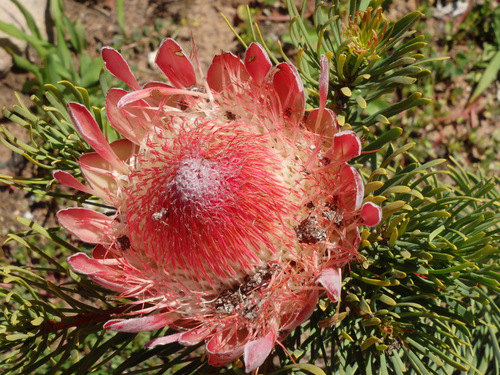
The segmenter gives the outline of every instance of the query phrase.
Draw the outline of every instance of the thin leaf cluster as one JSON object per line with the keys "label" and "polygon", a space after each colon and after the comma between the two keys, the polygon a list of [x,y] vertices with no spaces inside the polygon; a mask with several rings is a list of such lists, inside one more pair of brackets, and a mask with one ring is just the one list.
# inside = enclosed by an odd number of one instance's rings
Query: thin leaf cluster
{"label": "thin leaf cluster", "polygon": [[[421,93],[416,92],[401,101],[394,103],[376,100],[402,86],[415,83],[419,78],[426,76],[431,72],[419,66],[428,61],[417,51],[426,45],[424,36],[418,35],[410,28],[420,19],[421,13],[417,11],[408,14],[396,22],[390,22],[385,17],[379,1],[347,1],[347,5],[338,0],[328,3],[317,0],[311,23],[305,16],[307,1],[303,1],[302,12],[298,11],[293,1],[287,1],[288,9],[291,17],[290,32],[291,41],[298,50],[297,65],[304,80],[310,89],[318,86],[319,59],[322,54],[329,58],[330,78],[329,107],[336,112],[341,125],[348,124],[358,130],[362,127],[367,127],[378,122],[388,124],[390,117],[407,109],[428,103]],[[311,95],[312,106],[317,104],[317,95]],[[311,27],[316,31],[312,34],[307,32]]]}

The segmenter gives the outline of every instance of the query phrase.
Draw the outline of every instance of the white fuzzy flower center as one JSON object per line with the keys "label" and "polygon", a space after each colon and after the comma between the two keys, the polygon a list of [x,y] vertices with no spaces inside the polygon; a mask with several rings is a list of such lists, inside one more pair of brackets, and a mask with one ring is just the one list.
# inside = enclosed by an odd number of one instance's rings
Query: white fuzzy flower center
{"label": "white fuzzy flower center", "polygon": [[209,160],[202,158],[187,158],[181,162],[173,178],[166,186],[166,191],[170,198],[171,205],[178,208],[190,208],[204,211],[221,203],[225,200],[228,192],[226,172],[219,162]]}

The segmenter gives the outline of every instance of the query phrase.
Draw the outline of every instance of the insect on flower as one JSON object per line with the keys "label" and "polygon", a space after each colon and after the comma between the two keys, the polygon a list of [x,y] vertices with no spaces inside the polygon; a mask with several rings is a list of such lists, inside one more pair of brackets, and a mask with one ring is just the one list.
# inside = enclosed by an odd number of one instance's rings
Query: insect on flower
{"label": "insect on flower", "polygon": [[106,114],[111,124],[125,138],[109,143],[88,110],[80,104],[70,103],[68,107],[71,118],[79,133],[95,151],[80,157],[79,164],[87,183],[83,184],[65,171],[56,171],[53,176],[63,184],[98,197],[116,209],[112,217],[86,208],[69,208],[58,212],[59,223],[82,241],[96,245],[91,258],[82,252],[67,258],[71,268],[115,292],[117,298],[129,301],[130,311],[105,323],[105,329],[126,332],[152,331],[170,325],[179,333],[155,339],[146,345],[152,347],[177,341],[186,346],[205,341],[209,364],[216,366],[225,365],[243,356],[247,372],[255,371],[268,357],[275,345],[312,314],[320,294],[325,292],[334,302],[340,298],[342,267],[358,257],[359,225],[377,225],[380,219],[380,208],[372,203],[362,204],[364,188],[360,174],[346,162],[360,154],[361,143],[353,131],[340,131],[334,113],[326,107],[328,72],[326,58],[322,60],[320,83],[321,105],[305,118],[304,89],[297,70],[287,62],[273,67],[263,48],[255,42],[250,45],[243,60],[229,52],[216,56],[203,79],[198,80],[193,65],[181,47],[173,39],[165,39],[161,45],[155,62],[170,82],[150,82],[140,86],[123,57],[112,48],[103,48],[102,56],[109,71],[129,86],[130,92],[114,87],[106,96]]}

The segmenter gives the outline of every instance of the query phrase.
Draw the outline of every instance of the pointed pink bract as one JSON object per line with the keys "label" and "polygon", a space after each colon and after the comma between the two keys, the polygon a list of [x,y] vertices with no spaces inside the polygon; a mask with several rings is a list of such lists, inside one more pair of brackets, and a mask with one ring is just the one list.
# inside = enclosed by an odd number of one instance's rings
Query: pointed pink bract
{"label": "pointed pink bract", "polygon": [[102,261],[90,258],[85,253],[78,253],[68,257],[67,261],[69,265],[74,271],[88,276],[98,284],[111,290],[121,292],[125,292],[128,290],[128,286],[124,282],[123,275],[115,269],[109,266],[109,265]]}
{"label": "pointed pink bract", "polygon": [[283,326],[280,331],[279,341],[284,340],[292,330],[293,330],[310,318],[316,307],[318,300],[318,291],[314,289],[311,293],[308,299],[304,303],[303,309],[298,312],[289,323]]}
{"label": "pointed pink bract", "polygon": [[325,55],[321,55],[320,62],[319,88],[319,92],[320,104],[319,109],[321,110],[325,108],[327,100],[328,95],[329,79],[329,63],[327,58]]}
{"label": "pointed pink bract", "polygon": [[220,332],[219,332],[207,341],[206,345],[206,349],[209,357],[208,361],[210,365],[215,366],[222,366],[232,362],[240,357],[243,353],[244,349],[243,345],[235,345],[233,346],[221,341],[225,339]]}
{"label": "pointed pink bract", "polygon": [[[109,121],[118,132],[131,141],[137,144],[139,144],[145,133],[144,124],[140,123],[141,118],[136,116],[132,116],[129,114],[134,114],[134,109],[123,109],[118,106],[118,102],[129,92],[118,88],[111,88],[106,95],[106,113]],[[145,108],[147,107],[147,103],[138,101],[136,105]]]}
{"label": "pointed pink bract", "polygon": [[246,69],[251,76],[257,84],[262,84],[264,81],[272,66],[271,61],[266,51],[259,43],[253,42],[249,46],[245,54],[244,62]]}
{"label": "pointed pink bract", "polygon": [[244,349],[244,356],[245,368],[246,372],[250,372],[255,370],[264,363],[265,359],[268,357],[274,346],[276,339],[276,331],[271,331],[262,337],[256,339],[245,344]]}
{"label": "pointed pink bract", "polygon": [[336,160],[342,160],[347,161],[351,159],[360,155],[361,151],[361,143],[358,136],[353,131],[347,130],[338,133],[334,135],[333,142],[333,150],[327,153],[328,155],[332,154],[332,157],[336,158]]}
{"label": "pointed pink bract", "polygon": [[349,165],[345,165],[340,172],[341,181],[345,181],[348,182],[348,186],[345,187],[345,189],[350,191],[350,195],[352,207],[355,211],[360,208],[364,197],[364,186],[362,178],[358,171],[353,167]]}
{"label": "pointed pink bract", "polygon": [[113,151],[94,118],[85,106],[77,103],[68,103],[68,112],[77,130],[89,145],[101,156],[106,159],[118,170],[122,171],[124,167],[122,163]]}
{"label": "pointed pink bract", "polygon": [[137,81],[128,64],[120,53],[114,49],[110,47],[103,47],[101,51],[101,56],[104,61],[106,69],[116,77],[122,81],[129,86],[133,90],[137,90],[141,88]]}
{"label": "pointed pink bract", "polygon": [[131,333],[134,333],[146,331],[150,331],[162,328],[172,323],[178,319],[178,315],[173,313],[163,313],[159,314],[151,315],[145,317],[128,319],[114,319],[109,321],[104,324],[104,328],[116,331]]}
{"label": "pointed pink bract", "polygon": [[201,327],[203,328],[189,330],[189,331],[182,333],[178,340],[181,345],[188,346],[196,345],[197,344],[204,340],[207,336],[211,334],[211,330],[207,327]]}
{"label": "pointed pink bract", "polygon": [[[112,202],[115,195],[119,188],[119,184],[112,164],[106,159],[97,153],[89,153],[82,156],[79,161],[82,172],[88,182],[92,187],[95,194],[106,202]],[[111,149],[118,159],[125,162],[129,160],[133,153],[135,145],[127,139],[120,139],[110,144]],[[123,163],[123,171],[126,175],[128,168]]]}
{"label": "pointed pink bract", "polygon": [[325,268],[321,273],[317,281],[325,288],[330,299],[334,302],[338,301],[340,298],[342,281],[341,272],[341,268]]}
{"label": "pointed pink bract", "polygon": [[85,193],[93,195],[96,195],[96,192],[87,186],[83,184],[70,174],[66,172],[59,170],[57,170],[53,172],[53,176],[56,180],[62,184]]}
{"label": "pointed pink bract", "polygon": [[154,339],[145,344],[146,349],[147,348],[154,348],[155,346],[171,344],[172,343],[177,342],[182,333],[176,333],[170,335]]}
{"label": "pointed pink bract", "polygon": [[168,98],[175,95],[184,95],[201,96],[205,95],[201,93],[191,92],[186,89],[178,88],[171,87],[167,85],[163,86],[148,86],[148,88],[143,89],[135,91],[128,93],[121,98],[117,103],[117,107],[120,108],[124,107],[130,104],[139,102],[144,103],[142,100],[147,100],[154,97],[156,95],[163,95]]}
{"label": "pointed pink bract", "polygon": [[307,118],[306,123],[307,128],[316,133],[321,134],[325,136],[325,138],[331,138],[338,132],[339,128],[338,122],[335,113],[331,110],[327,108],[323,109],[323,110],[317,108],[312,110],[309,114]]}
{"label": "pointed pink bract", "polygon": [[215,56],[207,72],[207,83],[211,89],[221,93],[226,90],[230,91],[238,91],[238,86],[241,86],[241,83],[248,80],[249,76],[242,62],[238,57],[231,53],[224,53],[220,55]]}
{"label": "pointed pink bract", "polygon": [[88,243],[109,243],[108,232],[114,219],[95,211],[83,208],[68,208],[57,212],[57,218],[60,224],[70,232],[81,240]]}
{"label": "pointed pink bract", "polygon": [[196,85],[196,75],[191,61],[187,58],[183,49],[178,43],[171,39],[165,39],[161,44],[156,57],[155,61],[158,66],[176,88],[185,88]]}
{"label": "pointed pink bract", "polygon": [[292,120],[293,123],[298,123],[303,118],[305,111],[305,101],[303,84],[295,67],[289,63],[282,63],[277,66],[278,70],[273,77],[273,86],[280,100],[281,108],[284,115]]}
{"label": "pointed pink bract", "polygon": [[371,202],[366,202],[362,207],[360,215],[364,225],[372,227],[378,225],[382,218],[382,211],[381,207]]}
{"label": "pointed pink bract", "polygon": [[67,262],[74,271],[86,275],[90,275],[109,272],[108,267],[102,264],[98,261],[94,259],[90,258],[84,253],[77,253],[67,258]]}

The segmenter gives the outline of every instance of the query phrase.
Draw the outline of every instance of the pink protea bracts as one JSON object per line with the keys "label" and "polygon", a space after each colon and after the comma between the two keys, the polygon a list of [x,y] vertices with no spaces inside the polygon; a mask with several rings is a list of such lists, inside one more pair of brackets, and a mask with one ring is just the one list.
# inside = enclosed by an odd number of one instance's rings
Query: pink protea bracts
{"label": "pink protea bracts", "polygon": [[193,345],[205,340],[210,365],[219,366],[230,363],[243,355],[247,372],[256,370],[271,352],[275,344],[310,316],[320,295],[325,292],[334,302],[340,298],[342,267],[356,258],[360,225],[376,225],[380,219],[380,208],[370,203],[363,204],[363,183],[357,171],[345,163],[360,154],[360,140],[352,131],[339,131],[334,113],[325,107],[328,84],[328,61],[323,57],[319,89],[321,105],[305,118],[304,90],[297,70],[289,62],[273,67],[262,47],[254,42],[247,50],[244,61],[228,52],[215,57],[204,80],[198,82],[193,65],[176,42],[167,38],[160,47],[156,61],[171,83],[150,82],[141,88],[121,55],[111,48],[104,48],[102,54],[108,70],[128,85],[132,92],[112,88],[107,94],[106,110],[109,121],[125,138],[109,144],[88,110],[80,104],[69,103],[70,115],[77,130],[95,151],[80,158],[80,168],[89,185],[84,185],[66,172],[58,171],[53,175],[61,183],[100,198],[116,210],[105,214],[84,208],[70,208],[59,212],[58,219],[67,230],[83,241],[96,244],[92,258],[81,252],[67,259],[72,269],[117,292],[119,299],[129,299],[130,309],[103,326],[108,329],[127,332],[147,331],[170,326],[180,333],[152,340],[148,347],[177,341],[184,345]]}

